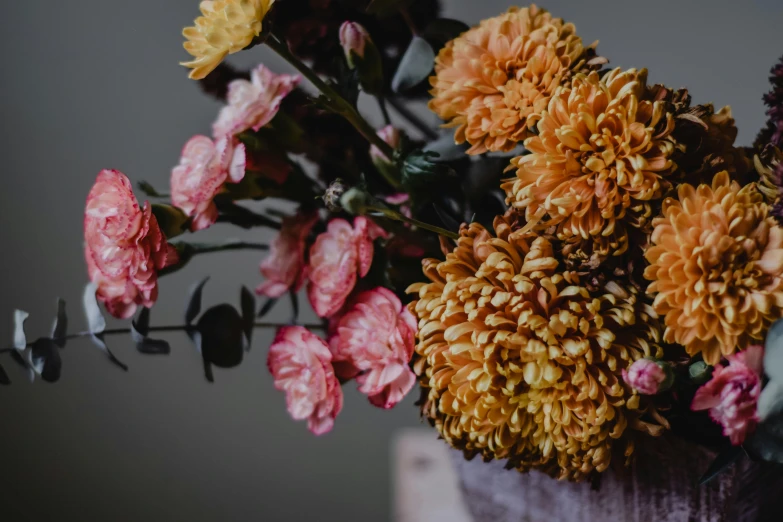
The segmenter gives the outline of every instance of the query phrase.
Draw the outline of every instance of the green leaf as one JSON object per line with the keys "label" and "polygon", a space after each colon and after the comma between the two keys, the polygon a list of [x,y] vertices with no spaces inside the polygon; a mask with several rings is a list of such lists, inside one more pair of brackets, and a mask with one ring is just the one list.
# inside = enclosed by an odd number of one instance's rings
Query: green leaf
{"label": "green leaf", "polygon": [[212,366],[223,368],[231,368],[237,366],[242,362],[244,350],[244,324],[242,318],[235,308],[227,304],[222,304],[211,308],[204,312],[198,322],[194,339],[204,361],[205,376],[210,382],[214,381],[212,370]]}
{"label": "green leaf", "polygon": [[203,289],[209,279],[209,275],[193,286],[190,292],[185,314],[185,321],[187,325],[191,325],[195,319],[199,314],[201,310],[201,305]]}
{"label": "green leaf", "polygon": [[776,463],[783,464],[783,414],[778,413],[759,424],[751,436],[745,441],[744,446],[752,458]]}
{"label": "green leaf", "polygon": [[411,0],[373,0],[366,9],[366,12],[381,17],[385,17],[397,13],[399,9],[407,7],[414,2]]}
{"label": "green leaf", "polygon": [[89,283],[85,288],[83,298],[83,305],[88,324],[89,331],[93,334],[100,334],[105,330],[106,324],[104,316],[102,314],[96,298],[97,285],[94,283]]}
{"label": "green leaf", "polygon": [[58,347],[63,348],[66,343],[68,321],[66,313],[66,302],[62,299],[58,298],[57,303],[57,315],[53,324],[51,337],[53,341]]}
{"label": "green leaf", "polygon": [[137,318],[131,322],[131,336],[136,344],[136,348],[140,353],[152,355],[166,355],[170,353],[170,346],[167,341],[158,339],[152,339],[148,337],[149,329],[150,308],[143,307]]}
{"label": "green leaf", "polygon": [[29,351],[29,361],[30,365],[34,370],[44,381],[52,383],[59,380],[61,373],[62,363],[58,347],[51,339],[45,338],[40,338],[35,341]]}
{"label": "green leaf", "polygon": [[249,350],[251,345],[255,319],[255,313],[256,299],[253,293],[246,287],[242,285],[241,294],[241,305],[243,326],[246,344],[246,350]]}
{"label": "green leaf", "polygon": [[296,324],[298,320],[299,314],[299,306],[298,295],[294,290],[289,291],[289,296],[291,301],[292,309],[292,315],[291,324]]}
{"label": "green leaf", "polygon": [[415,150],[408,155],[403,162],[402,173],[402,183],[407,192],[412,193],[421,192],[449,177],[456,177],[456,172],[446,164],[435,162],[440,157],[437,153],[430,151]]}
{"label": "green leaf", "polygon": [[764,366],[764,371],[770,378],[783,381],[783,319],[780,319],[771,325],[767,333],[765,343]]}
{"label": "green leaf", "polygon": [[707,470],[702,476],[699,481],[699,485],[703,485],[709,482],[730,466],[743,454],[743,450],[741,446],[732,446],[719,453],[717,457],[712,462]]}
{"label": "green leaf", "polygon": [[87,320],[92,342],[96,346],[106,354],[110,361],[125,371],[129,368],[118,359],[114,355],[108,347],[104,339],[103,332],[106,326],[105,319],[102,314],[96,298],[96,294],[97,286],[93,283],[86,285],[83,297],[83,307]]}
{"label": "green leaf", "polygon": [[261,318],[267,315],[271,310],[277,302],[277,298],[268,298],[261,308],[259,312],[257,317]]}
{"label": "green leaf", "polygon": [[148,196],[158,198],[167,197],[167,195],[159,192],[149,183],[145,181],[139,181],[137,184],[138,188]]}
{"label": "green leaf", "polygon": [[429,43],[423,38],[418,36],[414,36],[403,56],[392,80],[392,90],[396,93],[403,92],[417,85],[426,79],[432,71],[434,66],[435,54],[433,49]]}
{"label": "green leaf", "polygon": [[432,43],[434,47],[440,49],[448,42],[454,39],[471,28],[464,22],[458,20],[446,18],[439,18],[431,22],[425,29],[422,35],[425,39]]}
{"label": "green leaf", "polygon": [[759,397],[757,404],[757,414],[762,421],[774,415],[783,415],[783,381],[774,379],[769,381],[763,389]]}
{"label": "green leaf", "polygon": [[[363,58],[351,52],[358,74],[358,83],[365,92],[372,95],[382,94],[384,77],[383,72],[382,59],[379,51],[372,41],[368,41],[365,46]],[[354,108],[358,99],[358,91],[357,94],[357,100],[353,100]]]}
{"label": "green leaf", "polygon": [[152,212],[156,219],[164,235],[169,239],[180,235],[189,229],[191,220],[183,211],[176,207],[166,204],[153,204],[151,208]]}
{"label": "green leaf", "polygon": [[24,328],[24,323],[30,315],[26,312],[18,309],[14,311],[14,323],[13,344],[16,349],[21,351],[25,349],[27,343]]}

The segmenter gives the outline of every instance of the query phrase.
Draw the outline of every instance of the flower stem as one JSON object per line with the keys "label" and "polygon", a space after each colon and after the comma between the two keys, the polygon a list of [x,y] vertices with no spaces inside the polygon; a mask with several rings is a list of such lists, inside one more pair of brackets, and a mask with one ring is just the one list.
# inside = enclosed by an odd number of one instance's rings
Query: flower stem
{"label": "flower stem", "polygon": [[265,244],[254,243],[237,240],[229,240],[223,243],[185,243],[174,244],[177,246],[181,244],[187,249],[189,254],[194,255],[208,253],[237,250],[268,250],[269,246]]}
{"label": "flower stem", "polygon": [[386,101],[383,96],[377,95],[375,97],[377,101],[383,117],[384,121],[386,125],[390,125],[391,121],[389,113],[386,105]]}
{"label": "flower stem", "polygon": [[[354,126],[357,130],[368,142],[376,147],[388,158],[394,158],[394,149],[377,135],[376,130],[358,113],[356,109],[337,92],[325,82],[310,68],[290,52],[286,43],[279,40],[274,35],[270,35],[264,43],[295,68],[316,87],[329,101],[333,110],[339,113]],[[395,188],[401,188],[400,180],[389,175],[385,175],[386,180]]]}
{"label": "flower stem", "polygon": [[455,240],[459,239],[459,234],[434,225],[429,224],[415,219],[407,217],[394,210],[380,206],[366,206],[365,209],[372,212],[376,212],[387,218],[403,222],[434,232],[438,234]]}
{"label": "flower stem", "polygon": [[[149,327],[147,331],[151,333],[154,332],[173,332],[184,331],[197,328],[193,325],[169,325],[163,326]],[[52,339],[50,340],[57,342],[92,336],[94,332],[86,331],[76,333]],[[131,328],[116,328],[114,329],[107,329],[97,335],[106,335],[131,334]],[[268,322],[255,322],[253,328],[278,328],[289,324],[285,324]],[[320,323],[311,323],[309,324],[302,324],[296,325],[312,330],[322,330],[326,327]],[[8,353],[17,349],[12,347],[0,350],[0,353]],[[36,341],[26,343],[26,347],[31,347]]]}

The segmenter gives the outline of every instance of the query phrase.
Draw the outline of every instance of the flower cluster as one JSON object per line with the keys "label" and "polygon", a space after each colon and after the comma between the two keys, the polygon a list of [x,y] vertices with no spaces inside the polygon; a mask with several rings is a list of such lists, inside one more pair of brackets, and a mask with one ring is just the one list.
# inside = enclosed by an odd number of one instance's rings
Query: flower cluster
{"label": "flower cluster", "polygon": [[[84,256],[97,298],[114,317],[129,319],[144,306],[129,330],[141,351],[149,350],[149,311],[158,297],[158,280],[203,253],[250,248],[264,251],[256,293],[266,302],[258,311],[252,293],[243,287],[241,312],[226,304],[201,312],[201,286],[192,293],[183,328],[195,342],[209,380],[212,367],[239,365],[257,327],[277,329],[266,360],[276,389],[284,392],[288,413],[319,436],[332,430],[344,404],[343,385],[352,384],[377,408],[392,409],[418,385],[422,413],[446,442],[470,456],[506,460],[507,468],[541,471],[564,481],[592,479],[619,459],[633,459],[639,438],[689,430],[703,443],[721,430],[727,442],[783,461],[783,451],[761,447],[783,417],[767,405],[779,403],[780,336],[772,326],[783,317],[783,142],[783,64],[772,69],[773,90],[765,97],[770,121],[752,149],[735,146],[737,130],[730,108],[693,103],[687,90],[647,83],[647,69],[601,69],[607,61],[582,41],[573,25],[538,7],[512,8],[471,28],[438,17],[436,0],[397,4],[320,0],[218,0],[201,2],[201,16],[184,32],[191,76],[223,103],[208,134],[189,138],[171,172],[169,196],[141,184],[155,204],[139,204],[126,177],[118,171],[102,170],[89,193],[84,216]],[[263,64],[245,72],[222,63],[227,55],[264,43],[299,72],[279,75]],[[270,244],[234,240],[220,244],[189,240],[214,224],[273,230]],[[423,97],[431,70],[429,108],[454,131],[444,140],[405,104]],[[377,128],[364,119],[357,101],[360,91],[377,98],[384,123]],[[296,315],[286,323],[256,322],[287,294]],[[299,319],[298,292],[305,292],[316,321],[305,325]],[[40,374],[47,361],[39,348],[29,365]],[[320,93],[317,98],[299,85],[303,77]]]}

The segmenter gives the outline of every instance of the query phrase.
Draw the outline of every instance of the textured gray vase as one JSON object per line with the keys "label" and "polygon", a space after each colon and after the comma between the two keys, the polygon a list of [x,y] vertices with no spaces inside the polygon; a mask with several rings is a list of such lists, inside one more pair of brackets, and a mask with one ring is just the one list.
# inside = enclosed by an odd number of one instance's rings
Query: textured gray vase
{"label": "textured gray vase", "polygon": [[755,463],[744,457],[722,474],[703,487],[696,484],[715,456],[709,451],[673,437],[654,440],[637,449],[637,460],[631,467],[607,471],[602,475],[599,489],[594,491],[589,483],[570,483],[557,481],[539,472],[524,474],[503,468],[504,463],[499,461],[485,463],[479,458],[467,462],[460,452],[452,451],[452,458],[459,475],[466,503],[476,522],[594,522],[598,521],[671,522],[783,522],[783,467]]}

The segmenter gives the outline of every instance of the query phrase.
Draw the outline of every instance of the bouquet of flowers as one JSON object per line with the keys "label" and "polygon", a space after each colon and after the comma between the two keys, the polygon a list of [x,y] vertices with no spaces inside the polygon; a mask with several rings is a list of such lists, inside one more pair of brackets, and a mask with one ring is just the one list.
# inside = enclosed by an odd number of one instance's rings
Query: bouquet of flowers
{"label": "bouquet of flowers", "polygon": [[[213,366],[232,367],[240,362],[256,328],[277,328],[267,365],[292,417],[320,436],[339,422],[344,386],[356,386],[375,407],[392,408],[409,393],[420,393],[421,414],[450,446],[524,472],[535,469],[571,482],[592,479],[615,462],[630,462],[640,439],[671,433],[720,453],[706,480],[744,451],[755,459],[783,463],[783,216],[780,201],[783,170],[783,62],[772,70],[768,124],[751,148],[735,147],[736,128],[730,110],[693,102],[687,90],[647,83],[647,70],[611,68],[594,45],[584,44],[573,25],[536,6],[513,9],[473,26],[440,17],[437,0],[216,0],[200,2],[201,17],[183,31],[190,75],[204,91],[224,102],[208,135],[196,135],[185,144],[166,195],[143,181],[137,187],[154,202],[140,205],[128,177],[116,170],[102,170],[88,195],[84,217],[84,248],[89,281],[83,300],[90,330],[68,335],[64,301],[60,303],[52,334],[29,342],[24,331],[25,312],[16,311],[14,346],[4,351],[34,376],[56,382],[63,366],[60,352],[68,339],[87,335],[115,364],[125,367],[107,346],[110,334],[131,334],[142,353],[167,353],[169,346],[156,333],[182,329],[192,338],[211,381]],[[225,303],[202,311],[201,282],[194,286],[181,326],[149,326],[160,277],[185,268],[192,256],[236,249],[264,250],[257,296],[243,287],[240,309]],[[217,222],[277,230],[271,245],[236,241],[214,244],[191,240]],[[226,64],[226,56],[264,44],[293,66],[297,74],[278,74],[262,64],[248,72]],[[289,295],[296,311],[302,288],[320,321],[312,325],[259,323],[279,299]],[[386,123],[378,130],[359,112],[358,98],[377,104]],[[424,103],[444,122],[442,131],[428,127],[411,107]],[[127,328],[107,329],[100,305],[113,317],[132,321]],[[273,204],[280,199],[295,211],[282,212]]]}

